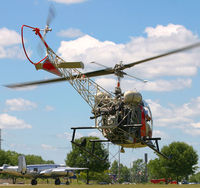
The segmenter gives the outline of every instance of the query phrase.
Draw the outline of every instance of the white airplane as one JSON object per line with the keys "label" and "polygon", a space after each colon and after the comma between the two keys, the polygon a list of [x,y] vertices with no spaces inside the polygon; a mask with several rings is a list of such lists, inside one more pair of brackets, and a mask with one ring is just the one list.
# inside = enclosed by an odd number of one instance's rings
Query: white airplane
{"label": "white airplane", "polygon": [[37,185],[37,178],[54,178],[55,180],[55,185],[59,185],[61,184],[60,177],[66,177],[67,179],[66,184],[69,184],[68,178],[74,176],[74,171],[81,170],[88,170],[88,168],[81,168],[71,167],[67,167],[63,165],[53,164],[48,164],[30,165],[26,165],[26,163],[25,156],[22,155],[18,157],[18,166],[10,166],[6,164],[5,164],[1,167],[0,168],[0,173],[3,174],[7,174],[12,176],[13,178],[13,183],[15,183],[17,177],[23,177],[32,178],[31,183],[33,185]]}

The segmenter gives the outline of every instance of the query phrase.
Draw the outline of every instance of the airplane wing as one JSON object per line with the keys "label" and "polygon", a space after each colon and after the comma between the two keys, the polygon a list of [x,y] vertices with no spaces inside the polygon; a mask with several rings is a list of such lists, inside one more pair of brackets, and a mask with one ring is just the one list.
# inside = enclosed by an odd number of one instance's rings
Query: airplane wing
{"label": "airplane wing", "polygon": [[9,166],[6,164],[5,164],[1,167],[0,168],[0,174],[6,174],[16,176],[21,176],[21,173],[18,172],[18,166]]}
{"label": "airplane wing", "polygon": [[52,176],[56,177],[54,176],[62,176],[69,177],[74,175],[74,171],[83,170],[88,170],[88,168],[83,168],[67,167],[60,167],[56,168],[53,168],[41,171],[40,174],[40,176],[50,177]]}
{"label": "airplane wing", "polygon": [[70,167],[62,167],[66,169],[64,170],[69,170],[73,171],[80,170],[88,170],[90,168],[84,168]]}

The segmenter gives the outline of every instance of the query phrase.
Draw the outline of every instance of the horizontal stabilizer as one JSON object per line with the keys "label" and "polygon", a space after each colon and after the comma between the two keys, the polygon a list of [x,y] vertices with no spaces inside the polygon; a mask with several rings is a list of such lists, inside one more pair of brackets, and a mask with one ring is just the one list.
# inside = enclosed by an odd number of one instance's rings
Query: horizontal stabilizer
{"label": "horizontal stabilizer", "polygon": [[[52,63],[48,58],[47,60],[49,64],[50,61],[52,65],[53,66],[57,68],[82,68],[83,70],[84,66],[83,62],[64,62],[57,64]],[[44,69],[44,64],[48,63],[45,61],[44,63],[39,63],[35,65],[35,66],[37,70]]]}
{"label": "horizontal stabilizer", "polygon": [[57,64],[56,67],[59,68],[82,68],[83,70],[84,66],[83,62],[62,62],[64,63]]}

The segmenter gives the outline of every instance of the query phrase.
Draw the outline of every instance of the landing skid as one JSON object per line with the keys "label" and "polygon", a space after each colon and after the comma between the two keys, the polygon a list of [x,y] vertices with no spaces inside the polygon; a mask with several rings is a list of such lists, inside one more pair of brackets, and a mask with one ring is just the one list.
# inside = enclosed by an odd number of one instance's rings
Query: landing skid
{"label": "landing skid", "polygon": [[[160,151],[159,147],[158,140],[161,140],[161,138],[145,138],[147,139],[142,139],[141,142],[146,145],[153,150],[158,154],[165,158],[165,159],[169,159],[171,158],[167,156],[161,152]],[[154,142],[155,143],[152,142],[153,140]]]}
{"label": "landing skid", "polygon": [[[91,143],[92,141],[92,151],[90,151],[85,148],[86,144],[86,140],[83,140],[81,144],[75,142],[75,138],[76,130],[79,129],[99,129],[96,127],[72,127],[73,133],[71,143],[76,145],[77,146],[82,150],[88,153],[95,158],[102,161],[107,159],[108,156],[105,156],[107,157],[103,159],[98,156],[94,154],[95,147],[95,143],[98,142],[102,142],[100,143],[107,142],[113,143],[109,140],[90,140]],[[160,155],[166,159],[170,159],[172,157],[169,157],[164,154],[160,151],[158,141],[162,139],[160,138],[141,138],[143,139],[138,139],[136,140],[147,146],[157,153],[159,155]],[[120,146],[120,143],[119,144]]]}

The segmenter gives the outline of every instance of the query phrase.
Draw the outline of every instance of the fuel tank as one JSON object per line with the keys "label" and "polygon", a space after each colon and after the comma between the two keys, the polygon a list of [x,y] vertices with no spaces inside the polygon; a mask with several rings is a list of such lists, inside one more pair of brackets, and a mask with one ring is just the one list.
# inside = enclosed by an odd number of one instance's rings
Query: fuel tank
{"label": "fuel tank", "polygon": [[138,104],[142,102],[142,96],[139,92],[133,91],[126,91],[124,94],[124,100],[125,104],[130,104],[131,105]]}

